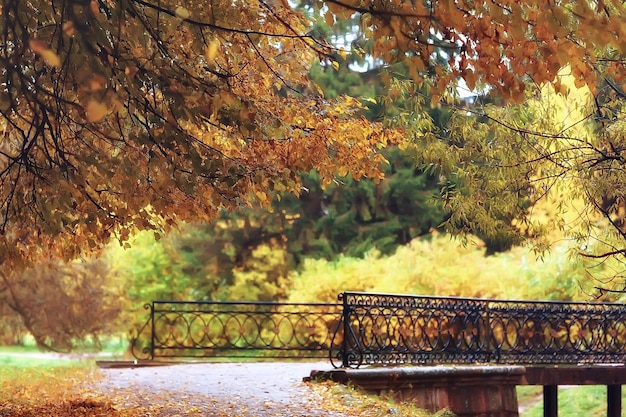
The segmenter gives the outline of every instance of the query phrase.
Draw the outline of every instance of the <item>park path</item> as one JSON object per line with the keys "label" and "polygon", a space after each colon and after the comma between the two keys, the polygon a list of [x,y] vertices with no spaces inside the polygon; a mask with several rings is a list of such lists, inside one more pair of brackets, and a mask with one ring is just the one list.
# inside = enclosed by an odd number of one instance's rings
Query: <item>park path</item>
{"label": "park path", "polygon": [[[307,362],[285,363],[267,362],[269,363],[214,363],[180,364],[169,366],[102,369],[103,377],[99,388],[102,392],[113,394],[118,400],[125,396],[128,406],[132,407],[133,403],[142,402],[156,405],[169,404],[168,410],[157,407],[145,416],[181,416],[185,415],[219,417],[351,417],[359,413],[334,410],[326,404],[328,400],[318,389],[302,381],[313,370],[329,370],[333,368],[326,362]],[[529,408],[542,401],[543,396],[539,395],[525,404],[520,404],[520,415]],[[135,393],[134,397],[129,392]]]}
{"label": "park path", "polygon": [[97,391],[126,407],[133,407],[135,402],[154,410],[148,415],[196,415],[240,417],[306,417],[328,416],[345,417],[343,413],[329,412],[323,405],[323,396],[302,379],[310,374],[311,370],[327,370],[331,368],[327,362],[269,363],[220,363],[180,364],[168,366],[102,369],[103,378],[98,384]]}

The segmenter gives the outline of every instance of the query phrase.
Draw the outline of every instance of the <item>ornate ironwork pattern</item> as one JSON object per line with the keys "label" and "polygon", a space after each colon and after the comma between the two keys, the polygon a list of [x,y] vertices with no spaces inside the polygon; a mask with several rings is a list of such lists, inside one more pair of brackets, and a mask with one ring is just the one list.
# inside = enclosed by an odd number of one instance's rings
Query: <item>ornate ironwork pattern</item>
{"label": "ornate ironwork pattern", "polygon": [[145,306],[151,315],[132,343],[132,353],[138,359],[197,357],[262,358],[327,358],[336,354],[330,346],[333,338],[341,343],[342,333],[340,324],[342,304],[308,303],[217,302],[199,302],[155,301]]}
{"label": "ornate ironwork pattern", "polygon": [[600,303],[552,302],[519,301],[358,293],[345,292],[339,296],[343,304],[343,331],[345,335],[333,356],[344,367],[372,364],[504,363],[517,364],[626,363],[626,308],[623,304]]}

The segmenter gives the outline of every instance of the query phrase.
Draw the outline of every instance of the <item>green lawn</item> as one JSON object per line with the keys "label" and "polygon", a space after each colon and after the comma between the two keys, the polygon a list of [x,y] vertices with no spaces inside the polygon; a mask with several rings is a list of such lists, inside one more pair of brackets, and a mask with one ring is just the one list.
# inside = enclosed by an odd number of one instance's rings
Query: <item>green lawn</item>
{"label": "green lawn", "polygon": [[27,368],[31,367],[36,368],[72,367],[85,361],[64,359],[48,358],[14,356],[9,354],[4,354],[0,350],[0,372],[9,368]]}
{"label": "green lawn", "polygon": [[[122,358],[126,355],[128,343],[119,339],[112,339],[104,342],[101,347],[103,349],[99,352],[90,345],[86,345],[77,350],[74,355],[65,355],[42,351],[32,342],[28,341],[22,346],[0,346],[0,373],[7,368],[10,370],[16,368],[54,368],[83,367],[87,363],[93,364],[94,360],[93,354],[97,353],[106,359],[117,358]],[[81,354],[85,354],[81,361]]]}
{"label": "green lawn", "polygon": [[[558,395],[558,411],[560,416],[585,417],[602,417],[606,416],[606,386],[576,386],[574,387],[560,387]],[[520,405],[529,405],[533,403],[526,411],[520,414],[520,417],[543,417],[542,387],[528,386],[518,387],[518,401]],[[622,391],[622,402],[626,405],[626,390]]]}
{"label": "green lawn", "polygon": [[96,367],[93,359],[66,358],[52,353],[45,353],[35,348],[29,346],[25,347],[3,346],[0,349],[0,383],[9,380],[14,379],[22,375],[40,374],[65,372],[75,368],[85,368]]}
{"label": "green lawn", "polygon": [[7,353],[35,353],[40,352],[42,351],[35,346],[36,345],[32,345],[28,344],[30,345],[20,346],[0,346],[0,354]]}

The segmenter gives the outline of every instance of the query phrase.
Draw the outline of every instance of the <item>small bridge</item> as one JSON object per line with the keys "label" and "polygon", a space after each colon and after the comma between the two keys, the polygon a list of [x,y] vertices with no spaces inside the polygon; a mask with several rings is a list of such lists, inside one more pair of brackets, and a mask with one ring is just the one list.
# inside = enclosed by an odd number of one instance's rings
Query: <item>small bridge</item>
{"label": "small bridge", "polygon": [[401,364],[461,364],[484,363],[509,364],[569,364],[626,363],[626,307],[622,304],[499,300],[358,293],[347,292],[340,295],[343,305],[343,334],[347,334],[337,352],[343,367],[357,367],[364,364],[396,365]]}
{"label": "small bridge", "polygon": [[[626,305],[610,303],[544,302],[420,296],[346,292],[339,295],[339,303],[254,303],[156,301],[146,306],[151,315],[132,345],[133,353],[138,359],[235,357],[240,358],[328,358],[337,370],[323,375],[336,380],[353,382],[373,392],[393,391],[401,397],[415,399],[426,408],[434,410],[449,406],[459,416],[517,416],[515,385],[544,385],[544,416],[557,417],[557,385],[607,385],[608,417],[616,417],[621,415],[621,385],[626,383]],[[410,368],[354,369],[364,365],[422,365]],[[464,409],[468,403],[479,403],[479,409]],[[497,409],[485,414],[497,402]]]}

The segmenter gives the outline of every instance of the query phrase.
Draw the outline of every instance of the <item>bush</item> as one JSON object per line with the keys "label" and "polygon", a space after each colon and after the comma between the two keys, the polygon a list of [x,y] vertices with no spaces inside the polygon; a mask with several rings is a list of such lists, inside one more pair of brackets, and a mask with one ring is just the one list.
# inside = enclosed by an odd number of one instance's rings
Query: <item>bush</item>
{"label": "bush", "polygon": [[529,248],[518,248],[492,256],[485,256],[485,247],[479,239],[461,241],[446,235],[434,235],[427,238],[414,239],[409,245],[398,248],[392,256],[382,257],[375,251],[371,251],[362,259],[342,256],[334,261],[306,259],[303,270],[292,274],[293,287],[289,301],[336,301],[337,293],[345,291],[360,291],[509,299],[552,300],[586,300],[592,297],[588,290],[594,283],[588,279],[591,273],[602,273],[603,265],[587,265],[579,258],[572,256],[572,247],[565,244],[557,247],[550,253],[539,259]]}

